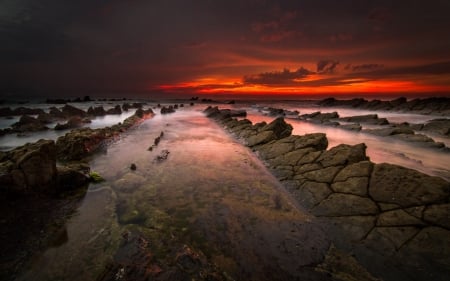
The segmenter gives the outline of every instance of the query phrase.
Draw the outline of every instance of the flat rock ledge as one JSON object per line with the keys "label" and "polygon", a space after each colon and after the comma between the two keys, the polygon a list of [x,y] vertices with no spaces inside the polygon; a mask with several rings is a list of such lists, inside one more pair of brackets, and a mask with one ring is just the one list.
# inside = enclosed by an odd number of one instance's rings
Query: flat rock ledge
{"label": "flat rock ledge", "polygon": [[375,164],[367,157],[365,144],[350,145],[342,144],[327,150],[328,142],[325,134],[319,133],[303,135],[291,135],[292,127],[280,117],[268,124],[264,122],[255,124],[246,119],[235,119],[231,110],[221,110],[216,107],[209,107],[203,111],[208,117],[212,118],[235,137],[251,148],[301,205],[325,224],[328,232],[336,245],[352,253],[372,274],[385,280],[446,280],[450,273],[450,183],[443,179],[427,175],[414,170],[386,163]]}

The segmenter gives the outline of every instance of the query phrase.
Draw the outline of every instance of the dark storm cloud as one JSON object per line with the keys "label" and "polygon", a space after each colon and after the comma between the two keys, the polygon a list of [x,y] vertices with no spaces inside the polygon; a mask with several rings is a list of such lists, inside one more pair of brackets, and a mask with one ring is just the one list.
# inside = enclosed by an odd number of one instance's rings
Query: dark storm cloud
{"label": "dark storm cloud", "polygon": [[[218,76],[242,77],[247,73],[257,73],[267,71],[265,76],[246,75],[248,82],[285,83],[302,78],[302,73],[288,71],[288,75],[269,70],[295,65],[303,65],[312,70],[316,61],[318,74],[334,75],[339,72],[339,61],[352,64],[353,72],[373,72],[372,75],[397,75],[392,67],[420,58],[422,62],[430,64],[428,72],[442,73],[442,65],[431,65],[432,62],[449,60],[450,1],[390,1],[386,0],[374,1],[326,0],[320,1],[276,0],[200,0],[193,2],[181,0],[86,0],[72,1],[50,0],[0,0],[0,74],[8,78],[0,81],[0,91],[7,81],[8,89],[25,85],[29,88],[50,88],[58,83],[58,89],[73,88],[88,89],[94,87],[112,89],[145,89],[156,85],[194,80],[201,77]],[[367,61],[385,65],[381,70],[362,63]],[[424,69],[417,66],[416,71]]]}
{"label": "dark storm cloud", "polygon": [[317,72],[326,74],[327,73],[333,73],[338,65],[339,63],[339,61],[331,60],[322,60],[317,62]]}
{"label": "dark storm cloud", "polygon": [[244,76],[243,83],[248,84],[272,85],[291,85],[297,83],[297,80],[302,79],[315,72],[312,72],[302,67],[293,72],[288,69],[284,69],[283,71],[278,71],[268,72],[262,73],[255,75]]}

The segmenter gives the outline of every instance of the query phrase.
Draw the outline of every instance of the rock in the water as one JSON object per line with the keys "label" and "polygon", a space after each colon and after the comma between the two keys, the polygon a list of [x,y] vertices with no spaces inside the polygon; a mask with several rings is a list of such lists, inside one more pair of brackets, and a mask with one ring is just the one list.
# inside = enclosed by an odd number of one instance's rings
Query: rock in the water
{"label": "rock in the water", "polygon": [[47,130],[48,128],[41,121],[37,119],[27,115],[23,115],[19,120],[19,121],[15,123],[11,126],[15,131],[22,132],[30,132]]}
{"label": "rock in the water", "polygon": [[87,113],[84,111],[80,109],[70,105],[66,104],[61,110],[65,117],[77,116],[82,117],[86,117]]}
{"label": "rock in the water", "polygon": [[58,123],[54,128],[56,130],[64,130],[82,127],[84,124],[84,122],[82,118],[78,116],[73,116],[69,118],[69,119],[66,123],[62,124]]}
{"label": "rock in the water", "polygon": [[432,120],[426,123],[423,128],[424,131],[429,131],[437,133],[448,136],[450,135],[450,119],[434,119],[436,120]]}

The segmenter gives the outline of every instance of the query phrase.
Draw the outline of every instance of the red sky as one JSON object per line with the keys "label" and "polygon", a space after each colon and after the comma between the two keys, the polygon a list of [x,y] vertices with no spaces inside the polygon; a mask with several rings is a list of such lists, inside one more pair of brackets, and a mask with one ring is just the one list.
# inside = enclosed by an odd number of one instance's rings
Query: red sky
{"label": "red sky", "polygon": [[450,26],[450,1],[401,1],[298,0],[282,1],[260,0],[201,0],[190,3],[180,0],[155,1],[137,0],[82,0],[71,3],[54,0],[39,1],[25,0],[5,0],[0,3],[0,37],[4,39],[0,45],[0,91],[4,94],[41,94],[63,95],[101,93],[139,94],[150,97],[154,94],[225,94],[342,95],[350,93],[365,95],[392,93],[404,95],[413,94],[431,94],[448,95],[450,91]]}

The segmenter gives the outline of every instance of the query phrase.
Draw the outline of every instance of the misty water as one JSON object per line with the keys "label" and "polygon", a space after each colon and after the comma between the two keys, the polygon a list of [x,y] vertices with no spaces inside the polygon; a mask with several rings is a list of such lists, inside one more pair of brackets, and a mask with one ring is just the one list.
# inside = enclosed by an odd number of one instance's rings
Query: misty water
{"label": "misty water", "polygon": [[[93,280],[102,273],[123,239],[123,234],[129,232],[138,233],[149,240],[149,248],[160,266],[173,263],[173,253],[186,245],[202,253],[226,275],[239,280],[271,280],[271,274],[284,274],[288,276],[298,276],[299,257],[303,258],[305,264],[319,261],[319,252],[326,250],[325,236],[304,212],[286,194],[277,181],[255,157],[251,151],[234,140],[212,121],[196,111],[179,111],[173,115],[157,116],[144,122],[128,133],[118,142],[110,146],[106,154],[100,155],[90,163],[91,169],[102,175],[107,180],[100,184],[91,184],[81,206],[56,238],[54,246],[33,257],[33,263],[18,280]],[[151,151],[146,150],[163,131],[161,143]],[[156,161],[155,157],[165,150],[170,152],[166,161]],[[137,171],[130,171],[130,163],[136,163]]]}

